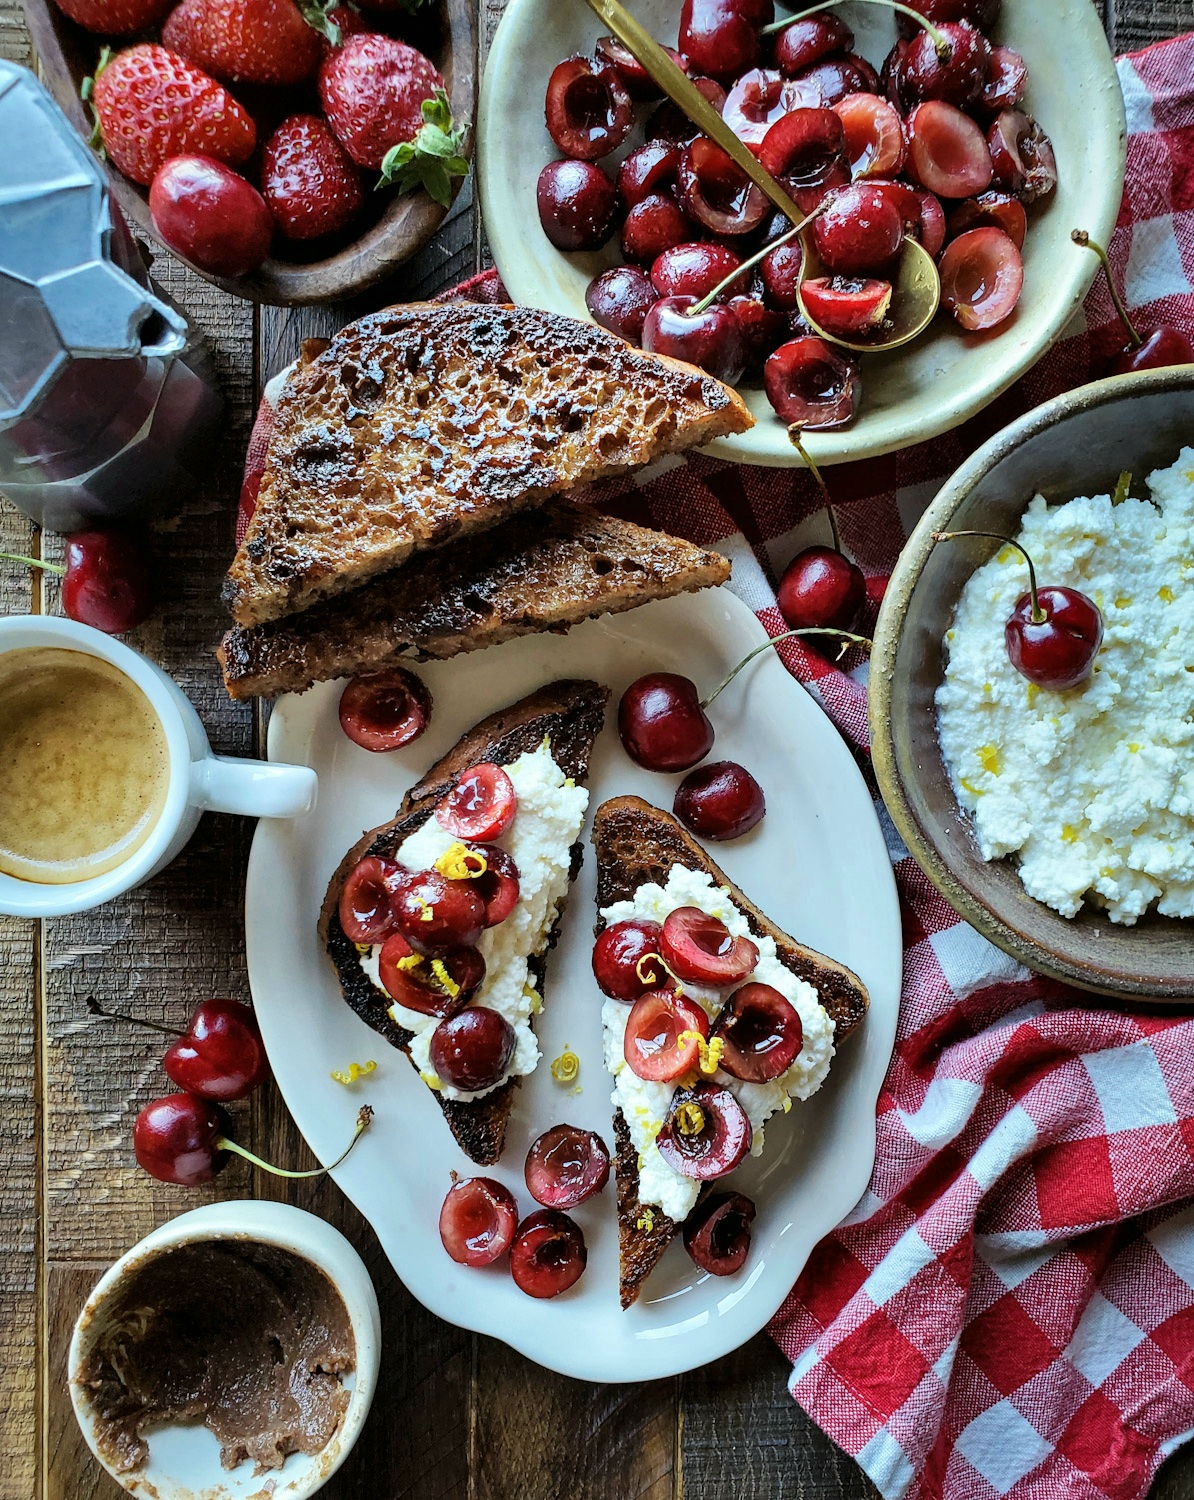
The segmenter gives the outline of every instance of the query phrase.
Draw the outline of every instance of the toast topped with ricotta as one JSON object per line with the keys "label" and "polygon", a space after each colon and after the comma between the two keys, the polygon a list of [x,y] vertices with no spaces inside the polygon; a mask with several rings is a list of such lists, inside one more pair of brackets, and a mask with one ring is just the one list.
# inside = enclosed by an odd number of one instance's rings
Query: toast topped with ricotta
{"label": "toast topped with ricotta", "polygon": [[487,1166],[499,1160],[517,1084],[540,1060],[533,1019],[543,1004],[545,962],[583,852],[579,839],[589,796],[585,786],[594,740],[601,729],[609,692],[595,682],[564,680],[549,685],[475,725],[406,795],[393,820],[366,833],[346,855],[328,885],[319,927],[346,1001],[356,1014],[407,1055],[438,1101],[459,1145],[473,1161]]}
{"label": "toast topped with ricotta", "polygon": [[391,307],[350,324],[325,344],[310,342],[280,395],[255,510],[225,584],[225,599],[238,625],[253,625],[302,610],[402,565],[413,554],[484,530],[575,485],[613,475],[754,425],[744,402],[733,390],[690,365],[641,351],[601,328],[533,308],[456,303]]}
{"label": "toast topped with ricotta", "polygon": [[[700,1006],[706,1016],[709,1041],[695,1041],[696,1028],[681,1033],[677,1045],[689,1044],[693,1064],[686,1076],[662,1081],[640,1077],[630,1065],[633,1004],[607,995],[602,1010],[605,1059],[615,1083],[613,1092],[621,1303],[627,1308],[700,1198],[723,1179],[678,1171],[676,1161],[694,1159],[716,1122],[714,1092],[733,1095],[727,1106],[737,1117],[743,1153],[760,1154],[767,1119],[815,1093],[824,1080],[837,1047],[864,1019],[869,1003],[866,987],[848,968],[797,942],[779,928],[733,884],[691,835],[669,814],[634,796],[605,801],[597,811],[592,835],[597,857],[598,936],[621,923],[643,924],[661,951],[639,961],[639,978],[675,988],[686,1006]],[[779,1074],[764,1081],[745,1081],[727,1071],[729,997],[750,986],[767,986],[798,1015],[795,1054]],[[662,955],[671,950],[662,932],[670,916],[683,908],[718,920],[744,956],[736,978],[713,981],[676,977]],[[657,1053],[663,1028],[654,1028],[649,1039]]]}

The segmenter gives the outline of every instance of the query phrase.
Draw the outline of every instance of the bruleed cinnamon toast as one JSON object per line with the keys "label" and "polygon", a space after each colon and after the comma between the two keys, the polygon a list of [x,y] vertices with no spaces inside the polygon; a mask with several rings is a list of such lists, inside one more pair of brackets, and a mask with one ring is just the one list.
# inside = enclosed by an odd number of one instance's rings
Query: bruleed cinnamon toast
{"label": "bruleed cinnamon toast", "polygon": [[[637,797],[625,796],[609,800],[597,809],[592,836],[597,858],[598,934],[608,923],[650,911],[656,921],[670,908],[693,902],[729,921],[732,915],[760,949],[758,978],[764,978],[764,962],[776,961],[797,983],[785,985],[804,1022],[804,1045],[791,1073],[776,1083],[799,1099],[818,1088],[834,1050],[863,1022],[869,1003],[865,985],[843,965],[799,943],[776,926],[728,877],[673,817]],[[615,1081],[615,1163],[620,1250],[620,1289],[623,1308],[631,1305],[703,1190],[698,1183],[685,1180],[667,1181],[667,1168],[651,1142],[659,1130],[658,1094],[628,1120],[621,1095],[634,1098],[634,1091]],[[623,1053],[620,1032],[630,1007],[609,999],[603,1008],[607,1063],[616,1069]],[[746,1099],[741,1086],[719,1072],[715,1078]],[[744,1107],[758,1113],[764,1098],[757,1094]],[[658,1199],[674,1200],[676,1217],[669,1216]],[[668,1098],[674,1087],[654,1084]],[[781,983],[772,969],[769,982]]]}
{"label": "bruleed cinnamon toast", "polygon": [[625,611],[652,600],[719,584],[727,580],[731,566],[719,553],[560,499],[464,540],[447,551],[421,554],[402,568],[294,615],[251,627],[235,626],[225,636],[218,653],[229,693],[236,699],[303,691],[317,682],[387,668],[405,659],[444,659],[534,632],[561,631],[594,615]]}
{"label": "bruleed cinnamon toast", "polygon": [[[339,979],[344,998],[358,1016],[408,1056],[433,1091],[460,1146],[475,1163],[492,1164],[500,1157],[518,1078],[533,1069],[539,1053],[533,1037],[533,1016],[542,1002],[547,952],[554,944],[569,885],[579,870],[582,852],[578,837],[588,795],[583,790],[594,741],[601,728],[609,692],[592,681],[564,680],[549,685],[475,725],[406,795],[393,820],[368,832],[348,851],[330,882],[319,920],[320,933]],[[345,933],[338,906],[345,881],[361,860],[370,855],[406,864],[406,851],[419,850],[412,864],[423,869],[425,854],[452,842],[434,815],[461,776],[479,763],[490,763],[505,768],[520,799],[509,831],[494,842],[515,860],[521,882],[519,904],[506,920],[482,933],[476,945],[486,962],[486,975],[468,1005],[499,1009],[519,1036],[508,1074],[497,1086],[473,1096],[454,1089],[436,1076],[427,1056],[438,1018],[413,1015],[394,1004],[378,981],[377,952],[363,952]]]}
{"label": "bruleed cinnamon toast", "polygon": [[310,345],[280,396],[255,512],[226,581],[225,598],[238,625],[253,625],[304,609],[401,565],[416,551],[461,539],[583,482],[603,478],[750,427],[753,420],[737,393],[689,365],[641,351],[594,325],[534,309],[458,303],[393,307],[351,323],[320,349]]}

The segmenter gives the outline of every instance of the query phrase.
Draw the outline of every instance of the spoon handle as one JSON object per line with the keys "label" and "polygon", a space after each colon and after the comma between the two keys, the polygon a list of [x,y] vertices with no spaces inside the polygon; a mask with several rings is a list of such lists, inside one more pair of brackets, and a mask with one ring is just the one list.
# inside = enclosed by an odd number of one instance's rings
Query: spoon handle
{"label": "spoon handle", "polygon": [[644,68],[653,80],[699,129],[725,151],[746,175],[793,224],[798,223],[805,217],[777,180],[768,173],[755,155],[726,124],[720,115],[641,24],[616,0],[586,0],[590,7]]}

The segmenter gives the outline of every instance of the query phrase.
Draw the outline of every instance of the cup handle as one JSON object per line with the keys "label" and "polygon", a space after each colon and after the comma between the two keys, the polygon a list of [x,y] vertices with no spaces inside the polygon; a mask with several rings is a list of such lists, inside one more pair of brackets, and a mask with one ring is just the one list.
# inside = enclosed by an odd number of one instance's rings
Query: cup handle
{"label": "cup handle", "polygon": [[296,817],[309,812],[315,805],[318,782],[316,772],[311,768],[217,755],[213,754],[191,764],[190,803],[205,810],[250,816],[276,818]]}

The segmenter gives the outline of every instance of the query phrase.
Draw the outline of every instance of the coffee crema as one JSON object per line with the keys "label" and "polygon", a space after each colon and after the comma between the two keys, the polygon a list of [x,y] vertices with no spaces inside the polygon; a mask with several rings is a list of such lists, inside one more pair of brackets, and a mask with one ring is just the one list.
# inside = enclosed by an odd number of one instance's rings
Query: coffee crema
{"label": "coffee crema", "polygon": [[165,731],[147,697],[127,676],[107,661],[71,649],[38,647],[0,655],[0,871],[34,883],[65,884],[82,881],[121,866],[144,844],[162,815],[169,781],[169,757]]}

